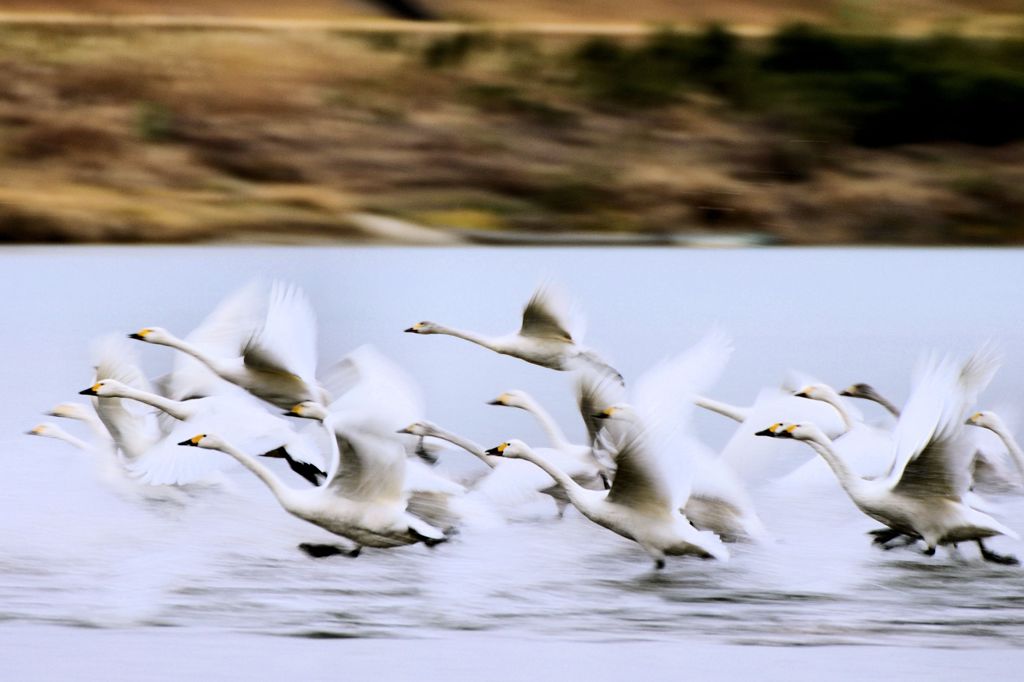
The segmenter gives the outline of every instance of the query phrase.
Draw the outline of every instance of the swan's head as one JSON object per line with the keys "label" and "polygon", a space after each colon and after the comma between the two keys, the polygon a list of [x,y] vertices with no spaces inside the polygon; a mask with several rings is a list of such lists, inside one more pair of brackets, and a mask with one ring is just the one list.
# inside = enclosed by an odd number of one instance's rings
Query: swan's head
{"label": "swan's head", "polygon": [[221,449],[226,445],[218,436],[207,434],[198,434],[177,444],[180,446],[185,446],[198,447],[206,449]]}
{"label": "swan's head", "polygon": [[431,334],[440,333],[441,327],[435,323],[428,321],[421,321],[404,330],[406,333],[425,334]]}
{"label": "swan's head", "polygon": [[872,399],[878,395],[874,388],[870,385],[865,383],[854,383],[838,393],[842,396],[865,399]]}
{"label": "swan's head", "polygon": [[92,418],[93,413],[91,409],[79,403],[64,402],[54,406],[51,410],[46,413],[47,415],[61,418],[81,420],[88,420]]}
{"label": "swan's head", "polygon": [[486,451],[486,455],[499,456],[509,458],[522,458],[525,454],[529,452],[529,448],[523,441],[516,439],[512,439]]}
{"label": "swan's head", "polygon": [[100,397],[124,397],[126,391],[131,388],[116,380],[110,379],[104,379],[97,382],[88,388],[79,391],[79,395],[84,395]]}
{"label": "swan's head", "polygon": [[36,425],[25,433],[29,435],[53,437],[58,429],[54,424],[47,422]]}
{"label": "swan's head", "polygon": [[592,415],[594,419],[607,420],[619,420],[632,421],[637,418],[637,414],[631,406],[623,404],[619,404],[608,407]]}
{"label": "swan's head", "polygon": [[437,427],[431,423],[426,421],[417,421],[397,431],[397,433],[422,437],[434,435],[437,431]]}
{"label": "swan's head", "polygon": [[989,411],[980,411],[973,414],[966,420],[966,424],[994,430],[999,429],[1004,427],[1001,419],[996,413]]}
{"label": "swan's head", "polygon": [[287,416],[313,419],[323,422],[330,414],[323,405],[314,401],[304,401],[295,405],[289,410],[283,413]]}
{"label": "swan's head", "polygon": [[774,437],[779,437],[779,432],[785,425],[781,422],[777,422],[754,434],[755,436]]}
{"label": "swan's head", "polygon": [[822,384],[809,384],[793,394],[797,397],[823,401],[833,401],[838,398],[838,394],[829,386]]}
{"label": "swan's head", "polygon": [[167,330],[160,327],[145,327],[134,333],[128,335],[129,338],[155,344],[166,344],[174,338]]}
{"label": "swan's head", "polygon": [[527,410],[530,403],[530,397],[524,392],[520,390],[511,390],[503,393],[493,400],[488,402],[489,405],[494,405],[514,407]]}
{"label": "swan's head", "polygon": [[812,423],[807,422],[798,424],[773,424],[771,427],[755,434],[778,438],[821,442],[827,439],[817,426]]}

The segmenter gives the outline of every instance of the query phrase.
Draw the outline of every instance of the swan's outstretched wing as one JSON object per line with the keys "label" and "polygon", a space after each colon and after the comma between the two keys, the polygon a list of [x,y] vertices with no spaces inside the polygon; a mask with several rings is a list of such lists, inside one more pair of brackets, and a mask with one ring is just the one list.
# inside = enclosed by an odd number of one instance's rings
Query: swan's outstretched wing
{"label": "swan's outstretched wing", "polygon": [[966,493],[970,484],[970,467],[974,452],[964,431],[964,420],[969,409],[977,399],[977,395],[988,384],[999,365],[999,357],[990,347],[984,347],[959,366],[949,358],[928,357],[923,363],[914,389],[894,432],[895,450],[893,466],[888,479],[893,490],[919,496],[942,496],[958,500]]}
{"label": "swan's outstretched wing", "polygon": [[393,437],[396,431],[423,418],[425,410],[421,391],[412,378],[400,367],[370,345],[364,345],[351,352],[329,371],[331,385],[342,391],[328,407],[330,413],[341,415],[344,423],[388,437]]}
{"label": "swan's outstretched wing", "polygon": [[305,293],[297,286],[275,281],[271,287],[265,318],[262,325],[245,346],[242,355],[246,366],[257,370],[296,376],[311,387],[316,387],[317,330],[315,313]]}
{"label": "swan's outstretched wing", "polygon": [[605,427],[604,420],[599,419],[595,416],[607,408],[624,402],[624,390],[620,383],[612,380],[607,374],[584,370],[579,373],[577,377],[576,387],[577,405],[588,434],[588,442],[592,447],[597,440],[599,432]]}
{"label": "swan's outstretched wing", "polygon": [[[223,359],[238,358],[260,324],[266,305],[264,287],[257,282],[252,282],[225,298],[185,339],[190,344],[200,349],[210,356]],[[186,353],[175,353],[173,368],[165,383],[165,396],[176,400],[225,394],[237,394],[245,391],[219,377],[205,365]]]}
{"label": "swan's outstretched wing", "polygon": [[613,483],[606,499],[611,503],[619,504],[639,510],[645,510],[655,515],[665,514],[679,508],[689,493],[681,494],[675,490],[673,485],[675,477],[663,452],[672,445],[662,441],[662,434],[657,434],[637,422],[618,450],[615,457],[616,471]]}
{"label": "swan's outstretched wing", "polygon": [[[119,398],[92,398],[93,407],[115,443],[125,456],[130,459],[138,457],[160,439],[161,435],[153,409],[138,407],[129,410],[128,404],[141,405],[132,401],[125,401]],[[110,335],[97,340],[93,345],[92,354],[95,371],[95,380],[113,379],[140,390],[151,391],[150,385],[138,365],[136,348],[120,335]]]}
{"label": "swan's outstretched wing", "polygon": [[166,436],[128,464],[127,469],[139,482],[151,485],[182,485],[211,483],[221,471],[236,465],[229,458],[211,457],[209,451],[199,448],[191,448],[179,447],[179,443],[196,435],[195,427],[190,420],[176,422],[174,427]]}
{"label": "swan's outstretched wing", "polygon": [[540,338],[555,339],[572,342],[573,338],[570,329],[570,305],[567,298],[559,291],[549,285],[543,285],[536,290],[524,309],[522,319],[522,324],[519,335]]}
{"label": "swan's outstretched wing", "polygon": [[382,437],[354,429],[336,435],[339,451],[339,465],[326,484],[329,489],[346,499],[366,502],[397,503],[404,499],[404,486],[406,462],[406,451],[400,441]]}

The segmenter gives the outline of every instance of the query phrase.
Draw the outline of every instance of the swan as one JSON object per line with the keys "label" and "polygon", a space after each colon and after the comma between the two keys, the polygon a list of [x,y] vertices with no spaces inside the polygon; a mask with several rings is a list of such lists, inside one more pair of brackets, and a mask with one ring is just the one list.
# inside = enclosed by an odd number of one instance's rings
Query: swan
{"label": "swan", "polygon": [[45,414],[50,416],[78,421],[83,423],[88,427],[92,434],[97,447],[113,450],[115,445],[108,431],[93,409],[79,403],[65,402],[56,405]]}
{"label": "swan", "polygon": [[43,422],[35,426],[25,433],[29,435],[51,438],[65,442],[78,449],[87,452],[94,452],[94,448],[88,443],[69,433],[55,424],[48,422]]}
{"label": "swan", "polygon": [[844,445],[844,452],[848,454],[850,466],[861,476],[878,476],[887,473],[892,462],[890,454],[893,444],[893,434],[889,430],[872,426],[855,417],[838,393],[829,385],[819,382],[808,384],[795,392],[795,397],[819,401],[829,405],[835,409],[843,423],[843,431],[832,439],[841,438]]}
{"label": "swan", "polygon": [[[316,380],[316,321],[314,312],[305,294],[296,286],[275,282],[271,287],[262,321],[255,329],[247,328],[253,318],[253,314],[223,315],[206,331],[206,336],[217,336],[217,330],[237,343],[220,349],[225,355],[216,354],[195,343],[180,339],[161,327],[146,327],[135,333],[129,334],[129,338],[148,343],[172,347],[196,359],[219,377],[282,409],[287,409],[302,401],[330,402],[326,393]],[[256,305],[249,289],[235,307],[244,309]]]}
{"label": "swan", "polygon": [[[419,420],[401,429],[400,433],[410,434],[421,438],[430,437],[447,441],[478,458],[490,471],[475,481],[473,492],[498,504],[511,505],[526,501],[539,493],[549,496],[555,501],[557,514],[561,517],[570,501],[561,486],[543,471],[525,462],[518,462],[487,454],[484,448],[473,441],[446,430],[426,420]],[[606,489],[605,480],[594,476],[592,468],[580,460],[555,449],[545,449],[541,451],[583,488],[598,490]]]}
{"label": "swan", "polygon": [[524,309],[520,331],[503,336],[491,337],[469,331],[452,328],[428,321],[419,322],[404,330],[408,333],[421,334],[442,334],[461,338],[501,354],[512,356],[533,364],[561,371],[589,368],[613,376],[621,383],[622,376],[595,352],[580,345],[570,332],[568,305],[549,288],[542,286],[536,290]]}
{"label": "swan", "polygon": [[964,414],[977,395],[989,382],[997,364],[993,355],[983,349],[959,366],[948,359],[927,361],[897,427],[890,474],[870,480],[856,474],[831,439],[812,423],[782,425],[777,423],[757,434],[774,438],[789,438],[805,442],[826,461],[853,502],[862,512],[891,529],[888,537],[880,533],[876,541],[905,535],[922,539],[926,546],[925,554],[933,555],[937,546],[972,541],[977,543],[982,556],[987,561],[1004,564],[1017,564],[1016,558],[997,554],[987,549],[983,540],[1000,534],[1018,539],[1017,533],[985,513],[965,503],[972,450],[963,433]]}
{"label": "swan", "polygon": [[[354,429],[339,441],[339,461],[330,466],[331,473],[324,485],[315,488],[295,489],[285,485],[263,464],[215,435],[198,434],[178,445],[221,451],[235,459],[259,478],[269,488],[284,510],[297,517],[356,543],[356,548],[348,554],[357,557],[362,547],[389,548],[422,542],[430,547],[448,539],[444,532],[409,513],[402,489],[406,459],[404,449],[395,441],[387,441]],[[336,552],[327,550],[321,545],[299,545],[312,556],[322,556]]]}
{"label": "swan", "polygon": [[508,390],[487,404],[511,407],[524,410],[534,416],[540,424],[548,438],[551,446],[567,456],[579,460],[582,467],[590,467],[593,471],[592,480],[582,480],[574,475],[575,480],[586,488],[599,489],[609,487],[610,469],[599,460],[591,446],[571,443],[550,413],[546,410],[527,392],[520,390]]}
{"label": "swan", "polygon": [[680,501],[668,482],[657,456],[642,433],[638,433],[618,451],[618,470],[611,488],[606,491],[589,490],[580,486],[570,477],[520,440],[506,441],[487,451],[489,455],[523,459],[542,469],[564,489],[572,504],[589,520],[637,543],[654,560],[656,569],[664,569],[666,556],[687,555],[728,560],[729,552],[713,532],[696,530],[679,511]]}
{"label": "swan", "polygon": [[1018,474],[1024,480],[1024,454],[1010,430],[996,413],[989,411],[979,411],[968,417],[967,424],[990,430],[1002,441],[1016,466]]}
{"label": "swan", "polygon": [[[268,413],[257,404],[250,404],[245,397],[222,395],[179,401],[166,398],[155,393],[131,387],[113,379],[104,379],[81,391],[80,394],[101,398],[119,398],[133,400],[153,407],[179,421],[162,440],[177,443],[182,433],[195,433],[198,428],[216,427],[247,449],[260,451],[264,456],[284,458],[292,470],[314,485],[318,485],[327,474],[316,463],[319,458],[315,444],[295,432],[282,420]],[[134,467],[145,472],[144,477],[165,480],[164,474],[157,473],[158,465],[152,455],[140,455]],[[158,443],[151,451],[158,453],[162,452]]]}

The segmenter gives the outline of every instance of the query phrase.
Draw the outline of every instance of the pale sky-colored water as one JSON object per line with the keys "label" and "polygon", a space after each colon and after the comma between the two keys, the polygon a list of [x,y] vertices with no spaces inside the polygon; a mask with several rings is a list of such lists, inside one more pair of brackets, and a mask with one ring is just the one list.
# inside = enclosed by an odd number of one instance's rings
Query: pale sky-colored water
{"label": "pale sky-colored water", "polygon": [[[441,336],[417,337],[401,330],[423,319],[498,334],[517,329],[519,312],[536,284],[549,279],[565,286],[587,312],[587,343],[605,355],[629,380],[718,324],[735,338],[736,351],[712,396],[745,405],[762,386],[777,384],[788,368],[798,368],[837,386],[868,380],[899,404],[907,397],[910,368],[924,348],[965,354],[990,338],[1000,343],[1007,357],[983,401],[1013,413],[1020,408],[1024,348],[1024,252],[1017,250],[696,250],[165,247],[157,248],[10,248],[2,251],[5,392],[0,413],[0,450],[8,459],[1,496],[0,629],[101,627],[156,635],[164,626],[217,633],[347,637],[430,638],[456,643],[466,630],[519,640],[698,642],[713,644],[868,644],[911,647],[997,648],[1024,644],[1024,581],[1020,570],[980,564],[969,551],[961,559],[872,549],[863,532],[874,526],[840,495],[824,499],[758,494],[762,514],[781,542],[769,548],[739,547],[729,565],[676,559],[658,576],[636,547],[572,514],[559,524],[542,519],[489,532],[470,531],[433,552],[417,547],[316,563],[297,553],[294,545],[320,532],[283,514],[266,491],[240,471],[236,494],[203,496],[184,510],[144,508],[114,497],[94,480],[81,456],[58,443],[21,435],[51,405],[71,398],[91,380],[88,346],[96,336],[158,325],[184,335],[224,296],[255,277],[288,279],[306,289],[320,317],[320,357],[327,363],[362,343],[373,343],[421,382],[431,419],[490,446],[511,436],[539,442],[540,434],[526,413],[484,405],[506,388],[528,389],[578,438],[571,378]],[[715,415],[700,415],[697,424],[706,442],[720,448],[732,426]],[[167,370],[173,350],[139,345],[150,375]],[[1000,502],[1001,519],[1024,529],[1024,504],[1014,497]]]}

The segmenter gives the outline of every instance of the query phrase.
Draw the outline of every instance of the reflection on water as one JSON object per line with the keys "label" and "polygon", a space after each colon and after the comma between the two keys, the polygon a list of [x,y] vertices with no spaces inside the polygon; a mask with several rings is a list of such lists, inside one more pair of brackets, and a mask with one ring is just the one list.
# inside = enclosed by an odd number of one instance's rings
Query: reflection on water
{"label": "reflection on water", "polygon": [[[511,327],[525,293],[544,275],[560,275],[591,309],[592,342],[620,362],[628,377],[694,338],[715,319],[737,336],[737,354],[718,393],[740,403],[795,363],[836,383],[874,379],[902,400],[911,359],[924,344],[968,348],[981,336],[999,336],[1009,349],[1023,347],[1015,321],[1022,318],[1018,299],[980,312],[966,303],[992,299],[1019,275],[1018,263],[1003,252],[969,252],[960,269],[950,269],[951,253],[906,251],[883,256],[889,267],[913,266],[916,307],[889,300],[872,282],[842,285],[843,268],[860,269],[873,252],[571,252],[581,269],[561,276],[559,252],[340,250],[334,252],[172,249],[148,251],[14,252],[0,253],[11,281],[29,287],[34,304],[14,303],[7,320],[25,332],[3,340],[13,384],[30,389],[1,398],[6,485],[0,495],[0,622],[92,628],[194,628],[308,638],[435,638],[469,630],[575,641],[695,641],[779,645],[864,644],[962,648],[1024,646],[1024,571],[982,563],[973,546],[927,558],[914,548],[881,551],[865,533],[873,527],[834,486],[800,491],[763,488],[755,494],[760,512],[777,543],[736,547],[730,563],[675,558],[659,573],[636,546],[586,521],[572,510],[560,521],[548,509],[524,521],[468,525],[453,541],[430,550],[421,546],[313,561],[295,549],[299,542],[330,541],[322,531],[285,515],[249,472],[233,471],[231,489],[197,491],[182,504],[122,500],[98,483],[83,456],[56,443],[15,436],[89,379],[86,342],[96,334],[154,324],[187,331],[223,293],[259,272],[291,277],[308,289],[321,312],[325,358],[374,340],[424,383],[432,418],[486,444],[514,433],[540,439],[529,419],[482,404],[504,389],[519,387],[538,394],[562,422],[574,425],[567,376],[534,368],[444,339],[410,339],[399,330],[424,316],[497,331]],[[127,288],[122,279],[84,280],[76,290],[29,277],[44,261],[59,273],[118,267],[147,286]],[[1023,373],[1021,359],[1011,355],[992,389],[995,401],[1014,395]],[[751,293],[746,300],[696,287],[722,274]],[[998,515],[1014,527],[1024,528],[1024,498],[1000,499]],[[707,441],[721,446],[729,426],[700,417]],[[804,305],[802,317],[780,318],[772,300]],[[145,359],[152,374],[163,371],[164,349],[146,349]],[[511,285],[487,279],[503,265],[521,270]],[[679,291],[702,291],[684,313],[674,316]],[[808,276],[821,282],[817,298],[808,298],[799,282]],[[648,276],[664,277],[674,287],[650,290]],[[993,548],[1021,554],[1019,543],[1002,539]],[[236,256],[240,267],[228,276],[217,264]],[[609,257],[620,259],[616,281],[609,281]],[[615,325],[624,316],[637,324]]]}

